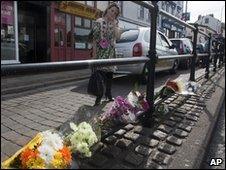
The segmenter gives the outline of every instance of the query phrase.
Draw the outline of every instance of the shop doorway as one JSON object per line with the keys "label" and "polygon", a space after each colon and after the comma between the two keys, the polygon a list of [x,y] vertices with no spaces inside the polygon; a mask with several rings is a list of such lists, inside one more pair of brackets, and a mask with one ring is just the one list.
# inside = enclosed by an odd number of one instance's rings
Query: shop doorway
{"label": "shop doorway", "polygon": [[44,62],[48,61],[47,54],[47,22],[47,8],[48,7],[30,3],[18,1],[18,25],[19,47],[19,59],[21,63],[35,63]]}

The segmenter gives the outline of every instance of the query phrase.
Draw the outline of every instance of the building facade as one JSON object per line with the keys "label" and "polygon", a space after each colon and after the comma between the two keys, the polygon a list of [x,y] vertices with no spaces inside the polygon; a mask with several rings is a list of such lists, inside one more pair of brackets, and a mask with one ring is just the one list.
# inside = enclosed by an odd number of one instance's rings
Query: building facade
{"label": "building facade", "polygon": [[[92,28],[93,21],[100,17],[106,8],[112,1],[1,1],[1,64],[26,63],[35,63],[46,62],[65,61],[80,60],[91,59],[92,43],[89,38],[89,34]],[[131,1],[113,1],[119,4],[121,11],[119,18],[119,27],[123,28],[127,28],[150,27],[150,15],[148,9],[136,4]],[[158,29],[170,37],[181,37],[183,28],[171,21],[163,17],[159,16],[158,19]],[[183,1],[159,1],[158,4],[160,9],[164,10],[180,18],[182,17],[183,5]]]}
{"label": "building facade", "polygon": [[221,32],[221,21],[213,17],[215,16],[212,14],[208,14],[210,15],[202,16],[200,15],[199,14],[198,19],[195,23],[199,24],[197,25],[202,25],[207,26],[211,29],[213,30],[218,34],[222,33]]}
{"label": "building facade", "polygon": [[[208,34],[210,33],[214,38],[220,37],[224,37],[224,24],[222,23],[211,14],[210,15],[202,16],[200,15],[199,14],[198,19],[195,23],[199,25],[200,32],[201,31],[205,33]],[[207,37],[203,35],[198,33],[197,39],[197,43],[203,43],[207,41]],[[186,28],[186,37],[193,39],[193,33],[191,29],[190,28]],[[189,24],[194,25],[194,23],[191,23]]]}
{"label": "building facade", "polygon": [[[164,34],[170,38],[177,38],[185,36],[185,28],[177,23],[167,18],[160,15],[158,17],[158,29],[164,33]],[[182,19],[183,10],[184,2],[185,1],[158,1],[158,3],[159,9],[163,10],[175,16],[180,19]]]}
{"label": "building facade", "polygon": [[[216,31],[212,29],[207,26],[203,25],[199,25],[199,27],[200,31],[205,32],[203,33],[208,34],[210,33],[212,35],[216,34]],[[198,33],[197,38],[197,43],[205,43],[208,39],[205,35]],[[190,28],[186,28],[186,37],[192,40],[193,40],[194,34],[193,32]],[[192,25],[194,25],[194,23],[189,23]]]}

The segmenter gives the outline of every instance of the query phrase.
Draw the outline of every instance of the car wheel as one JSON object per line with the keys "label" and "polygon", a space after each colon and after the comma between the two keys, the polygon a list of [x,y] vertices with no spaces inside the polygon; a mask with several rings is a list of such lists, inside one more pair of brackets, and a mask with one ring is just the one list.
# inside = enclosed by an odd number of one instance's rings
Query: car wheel
{"label": "car wheel", "polygon": [[174,63],[173,67],[170,71],[169,70],[170,74],[175,74],[177,69],[178,69],[178,64],[179,64],[178,60],[175,60]]}

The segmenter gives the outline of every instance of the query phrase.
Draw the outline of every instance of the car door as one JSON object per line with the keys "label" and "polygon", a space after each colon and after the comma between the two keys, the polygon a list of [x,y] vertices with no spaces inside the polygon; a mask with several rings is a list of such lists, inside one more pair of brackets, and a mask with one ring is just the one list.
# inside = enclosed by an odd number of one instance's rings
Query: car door
{"label": "car door", "polygon": [[[161,51],[158,52],[160,52],[159,56],[174,55],[175,55],[175,51],[174,49],[172,50],[171,51],[169,42],[165,36],[159,32],[158,31],[158,35],[161,41],[162,46],[158,48],[161,48]],[[159,71],[163,70],[167,70],[173,67],[174,61],[174,59],[167,59],[163,60],[159,60],[157,67],[158,67]]]}

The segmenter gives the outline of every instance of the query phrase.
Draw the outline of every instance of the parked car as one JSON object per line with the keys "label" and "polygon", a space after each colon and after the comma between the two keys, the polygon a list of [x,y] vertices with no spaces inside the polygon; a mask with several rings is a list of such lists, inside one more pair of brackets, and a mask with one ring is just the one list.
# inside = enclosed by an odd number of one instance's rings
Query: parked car
{"label": "parked car", "polygon": [[[142,28],[132,29],[127,29],[122,33],[121,37],[118,41],[117,39],[116,47],[116,51],[117,57],[121,58],[134,57],[147,56],[149,50],[150,34],[150,28],[144,27],[140,27]],[[172,43],[165,35],[158,31],[157,30],[156,45],[156,51],[158,56],[171,55],[176,55],[178,54]],[[145,80],[147,71],[145,63],[140,63],[138,64],[134,64],[117,66],[118,68],[116,72],[117,73],[123,73],[139,75],[139,77],[143,80]],[[176,70],[178,66],[178,60],[172,59],[167,59],[163,60],[158,60],[156,64],[156,72],[165,70],[169,70],[171,73],[175,73]]]}
{"label": "parked car", "polygon": [[[172,43],[173,43],[176,48],[179,55],[186,54],[192,54],[193,50],[193,45],[191,40],[187,38],[174,38],[170,39]],[[179,66],[178,66],[179,68],[188,69],[190,67],[190,63],[191,59],[187,58],[185,59],[179,59]]]}
{"label": "parked car", "polygon": [[[197,43],[196,50],[197,54],[200,53],[200,54],[209,52],[207,50],[206,52],[205,45],[206,44],[200,43],[198,45]],[[205,58],[203,57],[197,57],[197,59],[196,64],[201,67],[204,67],[205,65]]]}

